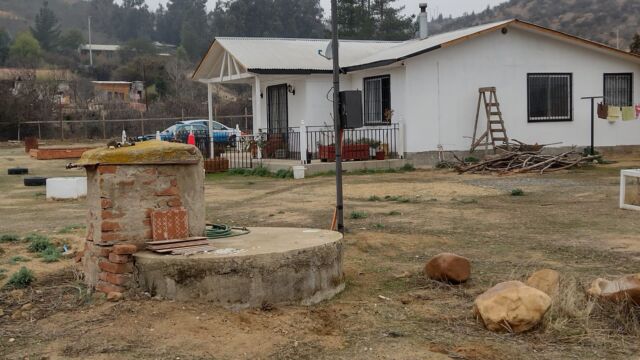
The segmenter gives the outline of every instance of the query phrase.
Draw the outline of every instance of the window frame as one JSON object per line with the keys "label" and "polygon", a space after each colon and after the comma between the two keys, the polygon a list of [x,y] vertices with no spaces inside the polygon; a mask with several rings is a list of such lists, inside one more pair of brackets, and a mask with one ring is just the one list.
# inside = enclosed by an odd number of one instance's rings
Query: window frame
{"label": "window frame", "polygon": [[[388,79],[389,85],[389,95],[388,97],[389,109],[391,109],[391,74],[386,74],[382,75],[378,75],[363,78],[363,103],[363,126],[378,126],[389,125],[392,123],[391,121],[387,122],[384,121],[384,90],[382,86],[382,80]],[[381,92],[383,92],[381,95],[381,111],[382,117],[381,121],[377,122],[369,122],[368,119],[369,116],[367,104],[367,87],[366,85],[368,80],[381,80]]]}
{"label": "window frame", "polygon": [[[624,107],[622,106],[634,106],[634,100],[633,102],[634,96],[634,81],[633,77],[634,73],[632,72],[626,72],[622,73],[603,73],[603,102],[608,105]],[[620,76],[623,75],[628,75],[630,78],[630,104],[628,105],[618,105],[610,104],[606,102],[606,80],[607,76]]]}
{"label": "window frame", "polygon": [[[526,84],[527,110],[527,122],[530,123],[561,122],[571,122],[574,120],[573,77],[573,73],[563,72],[559,72],[555,73],[551,72],[542,72],[540,73],[527,73]],[[568,117],[567,118],[551,119],[532,119],[531,113],[530,90],[530,80],[531,76],[567,76],[569,80],[568,99],[569,100]]]}

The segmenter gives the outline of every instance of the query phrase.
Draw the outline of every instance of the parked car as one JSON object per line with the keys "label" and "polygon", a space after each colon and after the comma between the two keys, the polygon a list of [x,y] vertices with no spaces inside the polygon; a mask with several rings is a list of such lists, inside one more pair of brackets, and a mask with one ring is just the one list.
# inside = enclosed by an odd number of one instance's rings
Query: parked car
{"label": "parked car", "polygon": [[[199,119],[197,120],[191,120],[181,121],[160,132],[160,136],[161,140],[168,141],[174,140],[177,133],[184,131],[208,131],[208,119]],[[216,121],[213,121],[213,138],[216,143],[224,143],[235,144],[236,139],[243,135],[239,130],[227,126]],[[142,141],[151,140],[156,138],[156,134],[148,134],[137,137],[137,141]]]}

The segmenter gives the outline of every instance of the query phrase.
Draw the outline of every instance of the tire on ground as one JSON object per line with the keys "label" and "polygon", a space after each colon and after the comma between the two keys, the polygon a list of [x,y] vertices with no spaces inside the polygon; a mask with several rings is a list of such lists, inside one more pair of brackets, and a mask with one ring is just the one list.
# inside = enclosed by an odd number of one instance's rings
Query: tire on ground
{"label": "tire on ground", "polygon": [[8,175],[21,175],[28,174],[28,169],[26,168],[22,168],[18,167],[16,168],[9,168],[7,171]]}
{"label": "tire on ground", "polygon": [[45,186],[46,184],[46,178],[44,177],[27,177],[25,178],[24,179],[24,186]]}

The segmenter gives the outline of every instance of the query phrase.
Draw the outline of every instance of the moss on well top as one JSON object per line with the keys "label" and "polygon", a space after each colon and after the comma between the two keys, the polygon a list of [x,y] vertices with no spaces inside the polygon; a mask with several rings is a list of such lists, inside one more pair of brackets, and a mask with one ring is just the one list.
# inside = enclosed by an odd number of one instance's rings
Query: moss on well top
{"label": "moss on well top", "polygon": [[112,149],[105,147],[95,149],[84,152],[77,165],[82,166],[87,166],[99,164],[112,164],[116,165],[129,164],[193,164],[202,161],[202,156],[198,149],[191,145],[153,140],[138,143],[134,146],[129,146]]}

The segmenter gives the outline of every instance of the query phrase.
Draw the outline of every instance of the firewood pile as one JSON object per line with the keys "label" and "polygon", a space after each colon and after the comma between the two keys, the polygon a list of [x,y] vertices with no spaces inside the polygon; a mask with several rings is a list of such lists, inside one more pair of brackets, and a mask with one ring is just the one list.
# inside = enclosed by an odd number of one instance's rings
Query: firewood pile
{"label": "firewood pile", "polygon": [[509,151],[504,150],[503,153],[488,157],[476,163],[471,163],[463,161],[456,157],[459,163],[455,165],[455,169],[460,173],[492,173],[509,174],[539,172],[541,174],[569,169],[592,163],[600,157],[598,156],[586,156],[574,150],[555,155],[543,154],[539,151],[523,151],[519,150]]}

